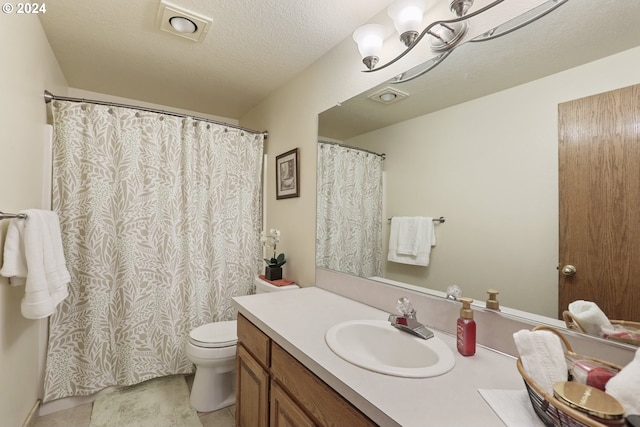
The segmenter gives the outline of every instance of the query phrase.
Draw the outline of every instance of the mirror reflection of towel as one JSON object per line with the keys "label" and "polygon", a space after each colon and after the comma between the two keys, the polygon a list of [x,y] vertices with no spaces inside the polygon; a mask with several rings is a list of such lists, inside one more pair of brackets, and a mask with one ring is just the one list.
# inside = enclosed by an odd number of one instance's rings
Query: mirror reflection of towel
{"label": "mirror reflection of towel", "polygon": [[612,326],[609,320],[596,303],[590,301],[576,300],[568,305],[569,310],[580,322],[584,328],[586,333],[597,336],[601,336],[601,327],[610,327]]}
{"label": "mirror reflection of towel", "polygon": [[435,229],[432,217],[393,217],[391,221],[389,243],[388,260],[393,262],[423,266],[429,266],[431,247],[435,245]]}

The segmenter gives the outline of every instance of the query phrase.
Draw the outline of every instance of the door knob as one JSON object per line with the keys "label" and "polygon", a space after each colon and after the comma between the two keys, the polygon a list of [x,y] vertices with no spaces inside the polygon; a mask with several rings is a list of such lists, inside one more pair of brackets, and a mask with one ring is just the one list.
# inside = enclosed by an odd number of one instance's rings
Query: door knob
{"label": "door knob", "polygon": [[561,271],[563,275],[568,276],[573,276],[576,272],[577,271],[575,266],[571,265],[565,265],[562,269]]}

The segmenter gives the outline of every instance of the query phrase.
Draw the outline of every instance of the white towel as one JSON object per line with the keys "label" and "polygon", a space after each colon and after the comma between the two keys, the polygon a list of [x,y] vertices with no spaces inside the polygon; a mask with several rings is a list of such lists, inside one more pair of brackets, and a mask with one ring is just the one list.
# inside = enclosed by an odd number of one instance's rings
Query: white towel
{"label": "white towel", "polygon": [[[430,261],[431,247],[436,245],[435,234],[435,229],[432,217],[393,217],[391,221],[389,243],[388,260],[393,262],[423,266],[428,266]],[[414,229],[415,239],[408,238],[407,233]],[[406,222],[406,225],[400,225]],[[415,255],[411,254],[415,251]]]}
{"label": "white towel", "polygon": [[606,392],[616,398],[622,405],[627,415],[640,414],[640,348],[636,350],[634,359],[627,365],[616,375],[608,381],[605,387]]}
{"label": "white towel", "polygon": [[560,381],[567,381],[568,377],[568,370],[563,347],[559,337],[552,332],[544,330],[533,331],[525,330],[521,330],[513,334],[514,340],[525,372],[548,394],[553,395],[553,384]]}
{"label": "white towel", "polygon": [[26,221],[22,219],[12,219],[9,224],[4,242],[3,263],[0,273],[3,277],[9,278],[11,286],[25,285],[27,273],[27,264],[25,256],[24,243],[24,226]]}
{"label": "white towel", "polygon": [[0,272],[3,276],[12,278],[12,284],[19,278],[26,278],[25,295],[21,304],[21,310],[24,317],[32,319],[37,319],[49,316],[54,313],[55,306],[67,297],[70,276],[66,267],[64,258],[58,217],[54,212],[31,209],[26,211],[27,219],[14,219],[10,225],[5,243],[4,264]]}
{"label": "white towel", "polygon": [[399,217],[397,218],[392,218],[392,223],[394,219],[397,223],[398,231],[396,253],[400,255],[407,255],[416,256],[418,252],[418,232],[420,225],[420,219],[416,217]]}
{"label": "white towel", "polygon": [[52,211],[38,211],[37,213],[41,216],[43,225],[47,233],[43,237],[44,264],[46,277],[50,295],[53,301],[54,307],[68,296],[68,289],[67,285],[70,281],[70,275],[66,267],[61,237],[61,232],[59,219],[56,213]]}
{"label": "white towel", "polygon": [[601,327],[612,327],[612,326],[609,320],[596,303],[582,300],[576,300],[568,305],[569,310],[581,323],[584,328],[586,333],[597,336],[601,336]]}

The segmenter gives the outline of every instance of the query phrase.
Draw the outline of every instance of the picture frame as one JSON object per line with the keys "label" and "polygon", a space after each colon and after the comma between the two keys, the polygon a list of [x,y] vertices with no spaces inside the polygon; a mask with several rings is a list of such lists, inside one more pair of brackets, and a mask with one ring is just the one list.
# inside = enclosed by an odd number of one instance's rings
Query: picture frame
{"label": "picture frame", "polygon": [[276,156],[276,199],[282,199],[299,197],[299,177],[298,154],[298,147],[292,150]]}

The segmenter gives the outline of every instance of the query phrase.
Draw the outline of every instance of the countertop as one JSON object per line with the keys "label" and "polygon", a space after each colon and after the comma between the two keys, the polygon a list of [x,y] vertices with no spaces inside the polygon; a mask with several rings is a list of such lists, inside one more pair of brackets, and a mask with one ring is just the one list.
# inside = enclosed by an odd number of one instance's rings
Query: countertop
{"label": "countertop", "polygon": [[353,365],[334,354],[326,344],[324,337],[326,330],[337,323],[350,320],[387,320],[388,313],[316,287],[309,287],[296,290],[239,297],[233,299],[234,305],[240,313],[261,329],[272,339],[379,425],[409,427],[442,426],[504,426],[502,422],[478,393],[478,389],[524,389],[524,383],[517,370],[515,358],[478,346],[474,356],[464,357],[457,352],[455,337],[435,330],[435,335],[444,341],[454,352],[456,365],[450,372],[437,377],[420,379],[395,377],[376,373]]}

